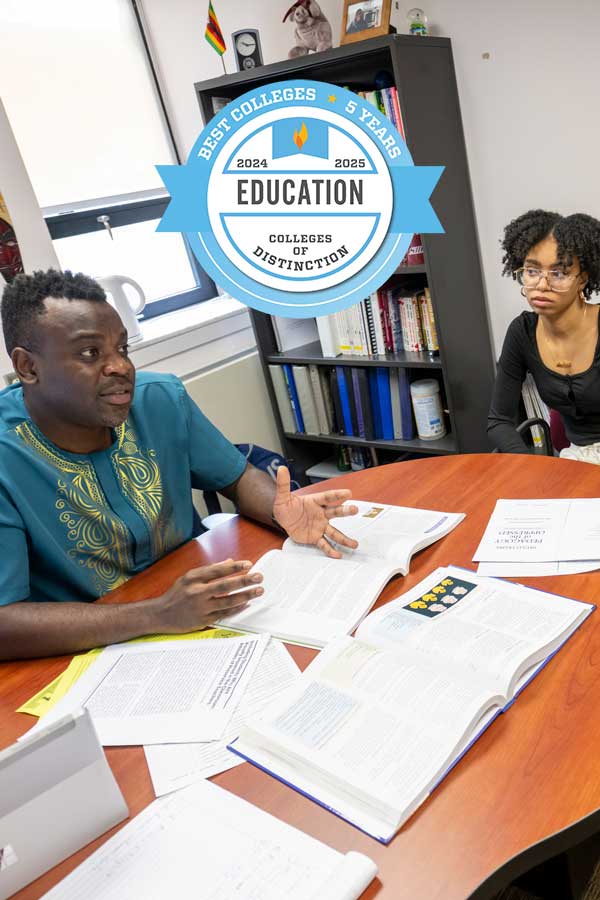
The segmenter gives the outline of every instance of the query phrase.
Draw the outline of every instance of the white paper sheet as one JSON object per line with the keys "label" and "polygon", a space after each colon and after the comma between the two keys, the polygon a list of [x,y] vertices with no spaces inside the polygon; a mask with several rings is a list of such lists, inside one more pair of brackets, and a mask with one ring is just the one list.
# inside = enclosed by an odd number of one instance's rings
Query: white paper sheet
{"label": "white paper sheet", "polygon": [[128,745],[216,740],[222,737],[268,642],[268,635],[200,641],[170,641],[142,644],[121,644],[107,647],[70,690],[32,730],[43,727],[80,707],[88,708],[102,745]]}
{"label": "white paper sheet", "polygon": [[[570,499],[520,500],[498,500],[473,559],[480,562],[522,562],[533,563],[567,561],[589,562],[600,558],[600,498],[574,498]],[[552,571],[543,574],[557,574]]]}
{"label": "white paper sheet", "polygon": [[243,763],[241,758],[227,750],[227,744],[238,736],[240,727],[251,717],[259,714],[298,678],[300,670],[283,644],[278,641],[271,639],[249,683],[242,699],[226,731],[227,737],[218,741],[188,744],[164,744],[145,747],[145,753],[156,796],[161,796],[205,778],[210,777]]}
{"label": "white paper sheet", "polygon": [[583,560],[579,561],[539,562],[479,562],[477,570],[477,574],[482,576],[511,578],[524,577],[535,577],[559,575],[570,575],[594,571],[600,568],[600,560]]}
{"label": "white paper sheet", "polygon": [[155,801],[45,896],[45,900],[158,900],[173,896],[181,900],[278,900],[357,900],[377,873],[377,865],[366,856],[355,852],[344,855],[209,782],[201,781],[183,790]]}

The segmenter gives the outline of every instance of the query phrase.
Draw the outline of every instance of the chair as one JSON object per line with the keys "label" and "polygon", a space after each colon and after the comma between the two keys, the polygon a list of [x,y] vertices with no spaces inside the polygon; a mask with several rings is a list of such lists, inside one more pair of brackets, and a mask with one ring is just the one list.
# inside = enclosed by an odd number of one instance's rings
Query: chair
{"label": "chair", "polygon": [[[527,429],[537,425],[542,428],[544,443],[544,451],[547,456],[555,457],[555,451],[559,452],[570,445],[564,427],[564,423],[561,415],[554,410],[550,410],[550,423],[540,417],[531,417],[519,424],[516,429],[519,434]],[[499,452],[497,447],[491,452]]]}
{"label": "chair", "polygon": [[[517,433],[520,434],[527,429],[537,425],[540,426],[543,432],[544,444],[544,451],[546,455],[553,457],[554,455],[554,450],[550,425],[542,417],[533,417],[527,419],[519,424],[516,428]],[[499,448],[495,448],[490,452],[495,453],[501,452]]]}
{"label": "chair", "polygon": [[[237,444],[235,445],[251,464],[265,472],[275,481],[277,476],[277,469],[282,465],[286,465],[290,471],[292,491],[300,486],[295,477],[294,471],[289,461],[274,451],[267,450],[254,444]],[[203,491],[203,498],[207,509],[208,515],[201,520],[203,527],[209,530],[219,526],[235,517],[238,513],[223,513],[217,491]]]}

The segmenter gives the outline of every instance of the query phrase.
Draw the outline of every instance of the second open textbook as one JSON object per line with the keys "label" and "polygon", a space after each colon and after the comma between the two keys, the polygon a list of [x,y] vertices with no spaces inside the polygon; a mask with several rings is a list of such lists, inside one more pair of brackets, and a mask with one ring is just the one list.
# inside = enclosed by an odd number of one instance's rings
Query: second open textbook
{"label": "second open textbook", "polygon": [[356,551],[339,548],[344,555],[341,560],[327,558],[318,548],[296,544],[290,538],[285,541],[282,549],[267,552],[252,569],[264,575],[264,594],[238,613],[220,620],[222,625],[251,632],[265,632],[289,642],[322,647],[335,637],[352,632],[372,606],[385,585],[395,575],[408,573],[412,555],[448,534],[463,520],[464,514],[409,508],[353,500],[359,511],[356,516],[332,519],[333,525],[360,543]]}
{"label": "second open textbook", "polygon": [[592,605],[447,567],[437,570],[410,591],[370,615],[361,625],[356,639],[346,637],[335,640],[316,657],[291,689],[262,715],[248,722],[229,748],[378,839],[387,844],[460,757],[499,713],[507,709],[520,691],[593,610]]}

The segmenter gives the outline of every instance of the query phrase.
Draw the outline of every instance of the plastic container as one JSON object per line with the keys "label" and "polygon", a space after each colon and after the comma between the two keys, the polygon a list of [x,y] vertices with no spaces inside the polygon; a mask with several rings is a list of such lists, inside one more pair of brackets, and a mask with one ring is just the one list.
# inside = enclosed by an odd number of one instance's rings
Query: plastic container
{"label": "plastic container", "polygon": [[440,395],[440,389],[438,381],[434,379],[421,379],[413,382],[410,387],[413,408],[417,427],[418,437],[423,440],[435,440],[443,437],[446,433],[443,410]]}

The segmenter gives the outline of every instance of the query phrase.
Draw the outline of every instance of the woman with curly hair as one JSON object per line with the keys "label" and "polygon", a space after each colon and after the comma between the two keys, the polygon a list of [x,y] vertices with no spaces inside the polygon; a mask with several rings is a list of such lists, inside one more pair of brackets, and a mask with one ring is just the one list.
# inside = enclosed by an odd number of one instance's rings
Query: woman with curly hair
{"label": "woman with curly hair", "polygon": [[532,374],[543,401],[562,416],[569,445],[560,456],[600,464],[600,341],[598,327],[598,306],[590,304],[591,295],[600,291],[600,221],[586,214],[561,215],[541,210],[532,210],[515,219],[506,227],[503,242],[503,275],[509,275],[521,285],[521,293],[533,311],[523,311],[509,326],[502,349],[488,422],[488,433],[493,444],[503,452],[527,453],[527,446],[516,430],[522,384],[528,371]]}

